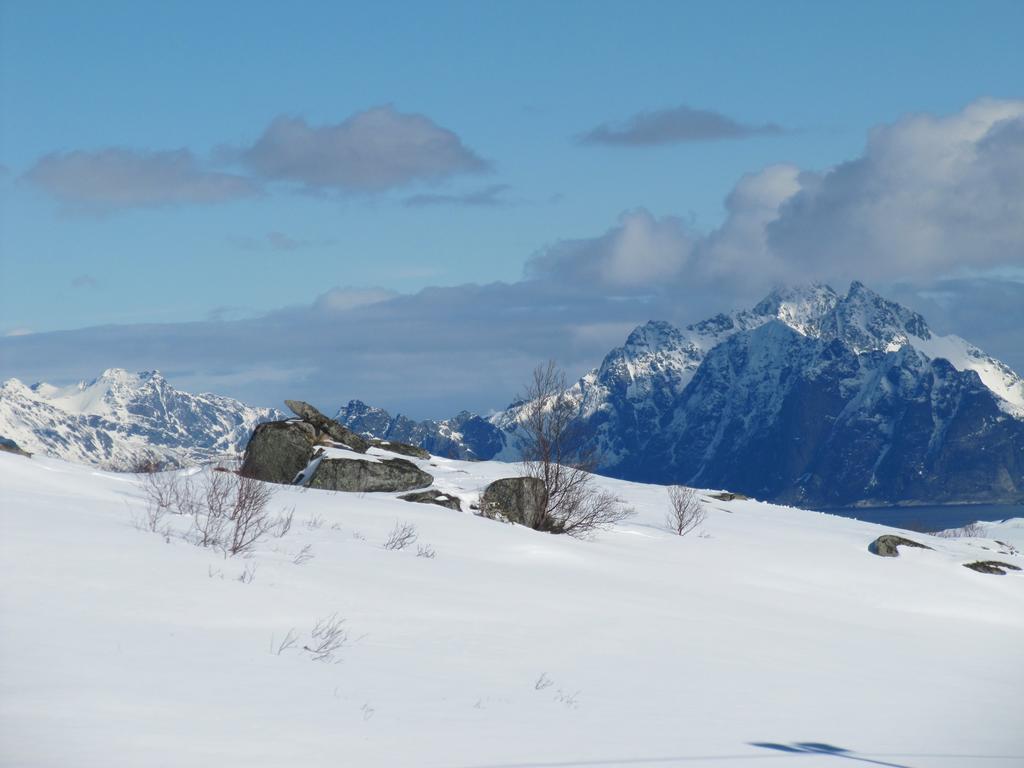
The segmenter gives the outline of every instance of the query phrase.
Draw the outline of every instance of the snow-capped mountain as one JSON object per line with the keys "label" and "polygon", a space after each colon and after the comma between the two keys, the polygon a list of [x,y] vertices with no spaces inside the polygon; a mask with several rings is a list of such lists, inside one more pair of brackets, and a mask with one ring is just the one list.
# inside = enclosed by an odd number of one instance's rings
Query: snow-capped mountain
{"label": "snow-capped mountain", "polygon": [[[626,479],[725,487],[764,498],[822,505],[877,503],[1003,501],[1024,498],[1024,381],[1008,367],[957,336],[936,336],[920,315],[854,282],[844,296],[821,284],[776,290],[751,309],[717,316],[681,329],[661,320],[643,324],[568,391],[585,434],[601,458],[601,472]],[[462,447],[481,458],[515,458],[519,404],[489,418],[493,431],[478,428],[472,438],[458,434]],[[352,428],[375,434],[375,422],[349,418]],[[418,430],[436,436],[433,423],[420,422]],[[387,414],[375,410],[379,423],[389,423]]]}
{"label": "snow-capped mountain", "polygon": [[436,455],[454,459],[476,460],[493,458],[506,446],[503,433],[482,417],[466,411],[461,412],[452,418],[441,421],[428,420],[416,421],[402,415],[391,416],[387,411],[369,406],[359,400],[352,400],[337,412],[335,419],[355,432],[383,439],[418,445]]}
{"label": "snow-capped mountain", "polygon": [[[933,335],[922,317],[854,282],[844,297],[825,285],[775,291],[750,310],[715,317],[680,330],[659,321],[641,327],[570,390],[591,441],[597,446],[606,473],[630,479],[716,485],[767,498],[814,504],[985,501],[1019,499],[1024,494],[1024,381],[1009,368],[958,337]],[[509,409],[494,420],[508,434],[515,433],[516,409]]]}
{"label": "snow-capped mountain", "polygon": [[218,456],[235,455],[244,447],[256,423],[282,417],[273,409],[251,407],[232,399],[210,394],[191,394],[174,389],[158,371],[132,373],[119,369],[110,369],[94,380],[62,388],[43,383],[28,386],[13,378],[0,385],[0,435],[13,440],[23,449],[73,461],[126,470],[141,459],[178,466],[206,461]]}
{"label": "snow-capped mountain", "polygon": [[[776,290],[753,307],[681,328],[656,320],[641,326],[568,390],[583,434],[601,458],[600,472],[624,479],[724,487],[761,498],[817,505],[1013,501],[1024,498],[1024,381],[1008,367],[957,336],[936,336],[921,316],[855,282],[843,296],[824,284]],[[39,384],[29,387],[12,378],[0,388],[0,437],[12,438],[23,448],[81,462],[125,468],[141,457],[182,465],[240,451],[256,423],[282,415],[215,395],[192,395],[174,390],[158,372],[133,374],[111,369],[94,381],[67,388]],[[436,455],[467,459],[517,459],[518,403],[486,419],[466,412],[444,421],[414,421],[352,400],[335,418],[358,433],[420,445]]]}

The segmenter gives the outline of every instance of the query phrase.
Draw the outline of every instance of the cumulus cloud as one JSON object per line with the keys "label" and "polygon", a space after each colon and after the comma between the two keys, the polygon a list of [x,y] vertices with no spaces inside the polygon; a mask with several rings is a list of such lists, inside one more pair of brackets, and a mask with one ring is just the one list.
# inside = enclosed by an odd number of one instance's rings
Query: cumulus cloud
{"label": "cumulus cloud", "polygon": [[874,130],[861,157],[821,173],[805,173],[800,176],[800,188],[782,204],[777,219],[765,224],[769,247],[798,273],[895,279],[947,273],[959,269],[988,269],[1011,265],[1024,265],[1024,102],[982,100],[951,116],[913,115]]}
{"label": "cumulus cloud", "polygon": [[239,160],[262,179],[298,184],[308,191],[377,192],[416,182],[437,182],[457,174],[485,172],[489,165],[464,144],[458,135],[423,115],[397,112],[392,106],[381,106],[357,113],[336,124],[312,126],[302,118],[282,116],[275,119],[256,142],[239,154]]}
{"label": "cumulus cloud", "polygon": [[122,209],[224,202],[259,195],[259,185],[252,180],[235,174],[218,172],[204,169],[190,150],[148,151],[114,147],[96,151],[77,151],[47,154],[41,158],[23,175],[23,179],[46,192],[74,211],[100,213]]}
{"label": "cumulus cloud", "polygon": [[696,239],[680,219],[672,217],[656,218],[646,210],[638,209],[623,214],[616,225],[600,236],[593,238],[561,241],[532,256],[526,266],[526,278],[563,280],[613,292],[620,291],[644,293],[659,285],[678,279],[688,267]]}
{"label": "cumulus cloud", "polygon": [[726,200],[726,217],[720,226],[707,234],[694,233],[673,217],[657,218],[643,210],[629,212],[610,230],[594,237],[560,242],[531,257],[526,268],[526,277],[566,279],[569,275],[598,291],[622,290],[676,292],[682,289],[720,289],[734,296],[751,296],[774,283],[818,279],[842,282],[852,279],[879,281],[919,280],[1024,265],[1024,102],[981,100],[950,116],[913,115],[872,131],[862,156],[824,171],[805,171],[790,165],[771,166],[741,178]]}
{"label": "cumulus cloud", "polygon": [[406,207],[422,207],[444,205],[449,205],[471,207],[494,207],[510,205],[512,203],[503,195],[511,188],[506,184],[498,184],[461,194],[438,194],[424,193],[411,196],[402,201]]}
{"label": "cumulus cloud", "polygon": [[603,123],[579,136],[577,140],[582,144],[589,144],[632,147],[734,139],[782,133],[782,128],[774,123],[746,124],[718,112],[681,105],[673,108],[641,112],[620,123]]}

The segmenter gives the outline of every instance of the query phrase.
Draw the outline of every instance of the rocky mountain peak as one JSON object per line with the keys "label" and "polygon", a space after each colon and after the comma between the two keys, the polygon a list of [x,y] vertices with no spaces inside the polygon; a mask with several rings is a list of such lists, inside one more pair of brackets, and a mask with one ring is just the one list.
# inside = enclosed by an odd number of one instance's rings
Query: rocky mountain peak
{"label": "rocky mountain peak", "polygon": [[816,335],[823,319],[834,310],[841,298],[828,284],[812,283],[807,285],[776,288],[752,309],[753,314],[778,319],[800,333],[810,336]]}

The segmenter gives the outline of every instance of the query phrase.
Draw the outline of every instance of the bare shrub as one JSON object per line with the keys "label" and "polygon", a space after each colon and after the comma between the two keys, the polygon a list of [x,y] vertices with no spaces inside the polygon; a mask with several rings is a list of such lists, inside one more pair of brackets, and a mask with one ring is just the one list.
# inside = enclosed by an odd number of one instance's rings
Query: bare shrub
{"label": "bare shrub", "polygon": [[148,473],[143,476],[141,483],[146,499],[149,518],[162,518],[164,514],[173,513],[178,499],[178,475],[173,472],[162,472],[158,473]]}
{"label": "bare shrub", "polygon": [[409,523],[396,522],[386,542],[384,543],[383,548],[387,550],[402,550],[416,542],[417,535],[415,526]]}
{"label": "bare shrub", "polygon": [[307,544],[297,553],[292,558],[292,564],[301,565],[315,558],[315,556],[311,545]]}
{"label": "bare shrub", "polygon": [[228,471],[222,472],[214,471],[205,474],[199,483],[188,477],[172,472],[145,474],[141,482],[146,499],[146,507],[141,526],[156,532],[165,514],[187,515],[192,519],[193,540],[201,546],[222,548],[227,555],[235,555],[249,551],[261,538],[275,528],[279,530],[290,526],[290,515],[284,523],[281,518],[272,518],[267,508],[275,491],[271,485]]}
{"label": "bare shrub", "polygon": [[323,527],[325,520],[322,516],[318,515],[314,515],[306,521],[306,525],[307,529],[312,530],[317,530]]}
{"label": "bare shrub", "polygon": [[696,491],[690,487],[678,485],[671,485],[666,488],[670,503],[670,509],[666,516],[666,523],[671,531],[680,536],[684,536],[698,528],[705,519],[706,513],[698,495]]}
{"label": "bare shrub", "polygon": [[295,507],[293,506],[284,510],[276,519],[273,532],[274,536],[281,538],[288,534],[291,528],[294,519]]}
{"label": "bare shrub", "polygon": [[243,475],[227,475],[235,479],[233,501],[230,516],[231,526],[225,541],[225,551],[232,556],[249,551],[263,536],[269,533],[275,522],[271,517],[267,508],[274,492],[271,485]]}
{"label": "bare shrub", "polygon": [[202,499],[202,507],[194,509],[192,525],[195,532],[194,542],[204,547],[219,547],[223,545],[230,517],[232,487],[234,483],[234,476],[219,472],[213,472],[206,479],[199,495]]}
{"label": "bare shrub", "polygon": [[348,641],[348,632],[344,627],[345,619],[339,618],[336,613],[330,616],[319,619],[311,633],[311,640],[309,645],[303,646],[304,650],[310,653],[314,661],[329,661],[333,660],[335,652],[346,645]]}
{"label": "bare shrub", "polygon": [[244,584],[252,583],[255,580],[257,567],[257,563],[253,562],[249,562],[245,566],[242,573],[239,575],[238,580]]}
{"label": "bare shrub", "polygon": [[517,441],[523,458],[522,465],[524,475],[542,480],[547,496],[546,510],[533,527],[555,533],[563,533],[582,538],[630,517],[633,513],[614,494],[596,487],[592,473],[599,463],[597,453],[588,444],[582,431],[577,407],[567,390],[565,375],[552,360],[535,369],[524,393],[518,398],[522,403],[517,413],[518,427]]}
{"label": "bare shrub", "polygon": [[417,557],[432,559],[436,558],[436,552],[431,546],[421,544],[417,546]]}

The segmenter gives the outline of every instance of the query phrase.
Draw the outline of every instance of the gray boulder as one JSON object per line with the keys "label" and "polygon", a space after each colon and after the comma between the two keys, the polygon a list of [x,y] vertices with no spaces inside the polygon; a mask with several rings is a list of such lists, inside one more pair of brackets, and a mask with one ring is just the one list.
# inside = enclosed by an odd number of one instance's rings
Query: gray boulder
{"label": "gray boulder", "polygon": [[436,504],[457,511],[461,511],[461,505],[460,500],[456,497],[442,492],[436,489],[430,489],[430,490],[406,494],[399,497],[400,499],[411,502]]}
{"label": "gray boulder", "polygon": [[319,435],[325,435],[335,442],[340,443],[360,453],[365,453],[370,446],[368,441],[332,419],[327,417],[311,405],[303,401],[293,400],[286,400],[285,405],[303,421],[313,426]]}
{"label": "gray boulder", "polygon": [[964,567],[968,568],[981,573],[997,575],[1006,575],[1007,570],[1021,571],[1021,567],[999,561],[977,561],[970,563],[965,563]]}
{"label": "gray boulder", "polygon": [[421,459],[428,459],[432,456],[426,449],[406,443],[375,438],[371,438],[369,442],[373,446],[390,452]]}
{"label": "gray boulder", "polygon": [[433,477],[405,459],[394,458],[371,461],[356,459],[322,459],[310,478],[308,487],[320,489],[355,492],[388,492],[405,491],[427,487],[433,483]]}
{"label": "gray boulder", "polygon": [[310,424],[303,421],[276,421],[261,424],[257,426],[247,446],[241,470],[242,474],[264,481],[290,485],[299,473],[307,466],[312,457],[317,436],[316,429]]}
{"label": "gray boulder", "polygon": [[503,519],[539,530],[545,530],[550,526],[546,515],[547,493],[543,481],[537,478],[527,477],[513,477],[496,480],[485,489],[480,501],[480,515],[494,519]]}
{"label": "gray boulder", "polygon": [[868,549],[873,554],[884,557],[898,557],[898,546],[906,546],[926,549],[931,550],[932,548],[914,541],[895,535],[884,535],[879,537],[869,545]]}

